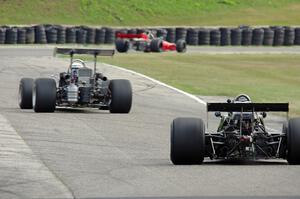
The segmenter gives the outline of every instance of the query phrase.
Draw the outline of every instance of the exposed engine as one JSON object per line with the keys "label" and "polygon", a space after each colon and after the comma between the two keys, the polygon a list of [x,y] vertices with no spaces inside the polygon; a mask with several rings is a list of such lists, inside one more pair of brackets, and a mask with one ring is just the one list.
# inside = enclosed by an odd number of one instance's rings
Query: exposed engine
{"label": "exposed engine", "polygon": [[86,67],[83,61],[79,60],[73,60],[71,67],[71,71],[62,73],[60,73],[59,88],[60,88],[58,92],[59,105],[63,106],[65,104],[76,106],[86,106],[92,104],[101,104],[100,100],[103,104],[103,100],[108,103],[109,102],[104,100],[108,97],[108,88],[109,82],[106,77],[101,74],[102,73],[97,73],[93,76],[93,70]]}

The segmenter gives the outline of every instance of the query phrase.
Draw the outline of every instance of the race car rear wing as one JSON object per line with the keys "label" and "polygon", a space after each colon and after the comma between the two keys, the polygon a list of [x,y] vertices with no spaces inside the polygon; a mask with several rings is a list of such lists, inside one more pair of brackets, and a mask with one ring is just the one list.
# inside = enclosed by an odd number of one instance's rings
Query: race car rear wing
{"label": "race car rear wing", "polygon": [[121,33],[117,33],[116,36],[117,38],[126,39],[134,39],[134,38],[147,40],[150,38],[144,33],[136,34],[132,34],[128,33],[130,34]]}
{"label": "race car rear wing", "polygon": [[54,55],[55,57],[57,53],[58,54],[70,55],[70,68],[73,61],[73,56],[74,54],[78,54],[93,55],[94,57],[94,72],[96,72],[97,55],[98,56],[112,56],[115,54],[115,50],[113,49],[96,49],[78,48],[55,48],[54,51]]}
{"label": "race car rear wing", "polygon": [[225,112],[288,112],[289,110],[289,103],[207,103],[207,112],[212,112],[216,111]]}
{"label": "race car rear wing", "polygon": [[115,50],[111,49],[95,49],[77,48],[55,48],[54,53],[54,55],[59,54],[71,55],[78,54],[85,54],[97,56],[113,56],[115,52]]}

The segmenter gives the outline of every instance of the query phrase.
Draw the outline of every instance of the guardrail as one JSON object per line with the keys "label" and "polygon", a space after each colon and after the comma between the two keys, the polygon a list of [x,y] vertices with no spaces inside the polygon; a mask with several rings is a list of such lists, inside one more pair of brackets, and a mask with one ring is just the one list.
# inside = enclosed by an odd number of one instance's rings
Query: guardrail
{"label": "guardrail", "polygon": [[300,45],[300,27],[279,26],[261,27],[252,27],[246,26],[232,27],[210,28],[194,27],[188,28],[184,27],[148,28],[121,28],[99,27],[99,28],[84,26],[73,26],[75,27],[56,25],[37,25],[28,27],[4,26],[0,26],[0,44],[74,44],[113,44],[115,40],[115,35],[117,32],[130,33],[140,33],[150,29],[156,36],[161,37],[170,42],[175,42],[179,39],[185,39],[188,45],[202,45],[225,46],[231,45],[235,46],[239,45],[246,46],[254,45],[255,46],[285,46]]}

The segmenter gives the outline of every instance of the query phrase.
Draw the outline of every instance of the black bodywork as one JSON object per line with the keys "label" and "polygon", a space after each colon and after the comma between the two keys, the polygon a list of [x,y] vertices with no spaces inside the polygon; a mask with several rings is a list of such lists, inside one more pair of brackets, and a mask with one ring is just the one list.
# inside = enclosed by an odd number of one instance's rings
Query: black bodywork
{"label": "black bodywork", "polygon": [[[264,122],[264,118],[266,117],[268,111],[277,112],[288,112],[288,103],[207,103],[207,112],[216,112],[215,115],[220,118],[220,123],[217,132],[209,132],[205,133],[205,156],[212,159],[247,158],[251,158],[255,159],[260,158],[286,158],[287,144],[287,135],[284,131],[273,132],[275,131],[269,131]],[[222,116],[221,112],[228,112]]]}

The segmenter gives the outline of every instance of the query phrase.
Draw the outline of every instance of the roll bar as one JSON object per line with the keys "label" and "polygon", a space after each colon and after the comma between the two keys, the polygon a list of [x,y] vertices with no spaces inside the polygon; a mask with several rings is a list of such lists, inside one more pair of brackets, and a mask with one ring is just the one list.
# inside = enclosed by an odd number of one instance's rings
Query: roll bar
{"label": "roll bar", "polygon": [[96,74],[96,70],[97,56],[112,56],[115,54],[115,50],[111,49],[96,49],[78,48],[55,48],[54,51],[54,55],[55,57],[57,53],[58,54],[70,55],[70,67],[71,67],[73,60],[73,55],[76,54],[80,54],[93,55],[94,57],[94,71]]}

